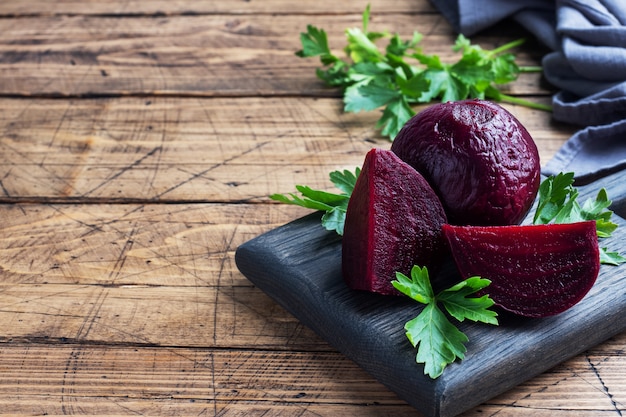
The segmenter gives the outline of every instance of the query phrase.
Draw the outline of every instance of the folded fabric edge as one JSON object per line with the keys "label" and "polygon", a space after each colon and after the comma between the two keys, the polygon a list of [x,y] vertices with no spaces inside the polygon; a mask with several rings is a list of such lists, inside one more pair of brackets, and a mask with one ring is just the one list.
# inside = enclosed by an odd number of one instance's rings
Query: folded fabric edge
{"label": "folded fabric edge", "polygon": [[626,82],[584,98],[580,98],[564,91],[560,91],[553,96],[553,118],[559,121],[575,125],[590,126],[605,125],[626,119]]}
{"label": "folded fabric edge", "polygon": [[622,169],[626,168],[626,142],[624,138],[626,134],[626,120],[621,120],[610,124],[599,126],[590,126],[575,133],[557,152],[546,164],[542,169],[542,175],[556,175],[561,172],[574,172],[577,183],[585,184]]}

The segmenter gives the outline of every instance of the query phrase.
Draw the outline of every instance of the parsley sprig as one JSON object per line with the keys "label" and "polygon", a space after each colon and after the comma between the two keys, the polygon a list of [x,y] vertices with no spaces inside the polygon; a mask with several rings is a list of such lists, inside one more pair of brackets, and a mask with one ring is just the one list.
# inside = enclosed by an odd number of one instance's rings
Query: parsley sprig
{"label": "parsley sprig", "polygon": [[321,222],[324,228],[331,231],[335,231],[338,235],[343,235],[347,206],[356,182],[361,170],[357,167],[354,172],[348,170],[338,171],[334,171],[329,174],[330,181],[342,192],[336,193],[320,190],[315,190],[310,187],[301,185],[296,185],[296,189],[300,192],[302,196],[291,193],[287,195],[283,194],[274,194],[270,195],[271,199],[288,204],[292,204],[315,210],[324,211]]}
{"label": "parsley sprig", "polygon": [[406,336],[413,346],[417,348],[416,362],[424,364],[424,373],[434,379],[440,376],[447,365],[453,363],[457,358],[462,360],[466,351],[465,343],[470,339],[453,324],[439,306],[440,303],[449,315],[461,322],[467,319],[472,321],[498,325],[497,313],[489,309],[495,303],[487,294],[477,298],[468,296],[488,286],[491,282],[486,279],[475,277],[468,278],[435,295],[431,285],[427,268],[414,266],[411,271],[411,278],[401,273],[396,273],[396,280],[392,282],[393,286],[401,292],[418,302],[425,305],[424,309],[416,317],[405,324]]}
{"label": "parsley sprig", "polygon": [[[517,65],[513,54],[508,51],[522,44],[524,40],[520,39],[491,50],[486,50],[472,43],[462,35],[458,36],[452,50],[462,54],[456,63],[443,63],[439,56],[425,54],[419,46],[423,35],[416,31],[410,40],[402,40],[398,34],[369,31],[370,9],[368,4],[362,16],[362,28],[349,28],[345,31],[347,44],[344,48],[347,58],[343,59],[333,54],[329,46],[326,31],[311,25],[306,26],[308,31],[300,34],[302,49],[296,52],[297,56],[305,58],[318,56],[323,67],[316,70],[316,75],[329,86],[343,89],[344,111],[349,112],[371,111],[383,107],[382,115],[376,125],[383,135],[393,140],[402,127],[415,113],[411,106],[436,100],[453,101],[469,98],[477,98],[518,104],[532,108],[550,111],[551,107],[505,94],[496,86],[514,81],[521,72],[540,72],[542,67]],[[388,39],[388,44],[382,52],[375,43],[382,38]]]}
{"label": "parsley sprig", "polygon": [[[538,194],[538,204],[533,219],[533,224],[564,223],[570,223],[588,220],[595,220],[598,238],[609,238],[618,225],[610,220],[613,212],[607,208],[612,204],[605,189],[600,189],[595,199],[589,199],[581,206],[578,201],[579,191],[573,186],[574,180],[574,172],[560,173],[555,176],[548,177],[541,183]],[[626,262],[626,258],[616,252],[611,252],[606,248],[600,248],[600,262],[604,264],[617,265]]]}

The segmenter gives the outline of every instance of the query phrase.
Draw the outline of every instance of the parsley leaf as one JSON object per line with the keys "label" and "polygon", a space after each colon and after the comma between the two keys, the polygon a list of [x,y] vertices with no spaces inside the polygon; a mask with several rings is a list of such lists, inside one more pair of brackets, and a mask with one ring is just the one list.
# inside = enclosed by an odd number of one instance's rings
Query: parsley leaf
{"label": "parsley leaf", "polygon": [[441,375],[447,365],[453,362],[458,358],[463,360],[466,349],[464,344],[470,339],[451,323],[435,303],[427,305],[417,317],[406,323],[405,328],[407,337],[413,346],[417,347],[416,362],[424,364],[424,373],[435,379]]}
{"label": "parsley leaf", "polygon": [[[461,55],[455,63],[443,63],[438,55],[424,54],[419,45],[423,37],[419,32],[415,32],[410,40],[402,40],[398,34],[369,31],[370,9],[369,4],[362,15],[362,28],[348,28],[345,32],[347,43],[343,50],[347,56],[343,60],[331,52],[325,31],[312,25],[307,25],[307,32],[300,34],[302,49],[296,52],[297,56],[305,58],[319,56],[323,67],[316,70],[316,75],[328,85],[342,88],[345,112],[371,111],[382,108],[382,115],[376,125],[383,135],[393,140],[408,119],[416,113],[411,106],[436,100],[445,102],[473,98],[488,99],[513,103],[550,112],[551,107],[501,93],[497,86],[515,81],[521,72],[541,71],[541,67],[520,67],[515,62],[515,56],[508,51],[520,45],[524,40],[516,40],[489,51],[473,44],[463,34],[457,37],[452,49]],[[382,39],[388,39],[387,47],[380,50],[375,42]]]}
{"label": "parsley leaf", "polygon": [[370,111],[389,104],[401,97],[400,92],[392,88],[388,85],[380,85],[375,82],[371,82],[364,85],[355,85],[347,88],[344,97],[345,104],[344,111],[349,112]]}
{"label": "parsley leaf", "polygon": [[471,277],[435,295],[430,282],[427,267],[413,266],[410,278],[400,272],[396,273],[396,280],[392,281],[392,285],[401,292],[418,302],[426,305],[419,315],[405,324],[406,336],[413,346],[417,348],[416,362],[424,364],[424,373],[434,379],[440,376],[447,365],[453,362],[458,358],[462,360],[466,351],[465,343],[469,340],[466,335],[457,328],[440,308],[438,304],[442,304],[446,312],[459,321],[469,320],[497,325],[497,313],[489,309],[494,303],[487,295],[477,298],[469,298],[468,296],[488,286],[491,281],[477,277]]}
{"label": "parsley leaf", "polygon": [[[613,212],[607,208],[612,204],[605,189],[600,189],[595,199],[589,199],[581,206],[578,202],[579,191],[573,186],[574,180],[574,173],[570,172],[548,177],[540,184],[538,195],[538,204],[533,219],[533,224],[568,223],[590,220],[595,220],[598,238],[604,238],[609,237],[618,225],[610,220]],[[626,262],[626,258],[616,252],[609,252],[607,248],[600,248],[600,262],[605,264],[616,265]]]}
{"label": "parsley leaf", "polygon": [[383,111],[383,115],[376,124],[376,128],[380,128],[381,132],[384,136],[395,137],[405,123],[411,118],[414,113],[410,107],[408,102],[405,97],[398,97],[396,100],[390,101]]}
{"label": "parsley leaf", "polygon": [[327,34],[323,29],[319,29],[311,25],[307,25],[307,33],[301,33],[300,38],[303,49],[296,52],[296,55],[302,57],[308,57],[321,56],[322,62],[327,65],[339,59],[331,53],[328,43]]}
{"label": "parsley leaf", "polygon": [[482,322],[495,325],[498,324],[496,317],[497,313],[488,309],[495,304],[487,295],[482,296],[478,298],[468,298],[468,296],[486,287],[490,284],[489,280],[476,277],[471,277],[443,291],[437,296],[437,300],[445,305],[446,311],[460,322],[466,319],[477,322]]}
{"label": "parsley leaf", "polygon": [[316,190],[306,186],[296,184],[296,188],[302,196],[291,193],[287,195],[283,194],[273,194],[269,196],[272,200],[295,205],[315,210],[324,211],[321,222],[323,227],[328,230],[334,231],[340,235],[343,235],[346,211],[350,196],[354,188],[357,179],[360,173],[360,168],[356,168],[353,173],[348,170],[340,171],[334,171],[329,174],[330,181],[343,193],[338,194],[320,190]]}

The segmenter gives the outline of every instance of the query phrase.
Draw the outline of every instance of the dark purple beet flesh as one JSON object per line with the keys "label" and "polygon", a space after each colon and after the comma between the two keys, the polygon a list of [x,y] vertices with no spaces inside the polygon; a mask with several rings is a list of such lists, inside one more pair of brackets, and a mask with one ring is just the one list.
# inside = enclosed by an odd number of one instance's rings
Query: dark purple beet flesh
{"label": "dark purple beet flesh", "polygon": [[342,266],[344,280],[350,288],[369,291],[387,295],[401,295],[391,284],[396,272],[409,273],[413,265],[426,266],[431,270],[436,270],[445,249],[445,241],[442,231],[442,226],[446,221],[444,210],[437,196],[423,177],[389,150],[373,149],[366,156],[363,167],[350,199],[347,210],[342,243]]}
{"label": "dark purple beet flesh", "polygon": [[443,230],[462,278],[477,276],[491,280],[492,284],[484,290],[498,306],[510,312],[527,317],[544,317],[561,313],[579,302],[592,287],[598,275],[600,267],[598,242],[595,221],[564,224],[509,226],[493,226],[489,227],[444,225]]}
{"label": "dark purple beet flesh", "polygon": [[491,102],[479,100],[467,100],[437,104],[429,107],[409,120],[394,140],[391,150],[425,177],[440,198],[451,224],[493,225],[519,224],[530,208],[536,196],[540,182],[540,163],[537,148],[531,136],[518,120],[501,106]]}

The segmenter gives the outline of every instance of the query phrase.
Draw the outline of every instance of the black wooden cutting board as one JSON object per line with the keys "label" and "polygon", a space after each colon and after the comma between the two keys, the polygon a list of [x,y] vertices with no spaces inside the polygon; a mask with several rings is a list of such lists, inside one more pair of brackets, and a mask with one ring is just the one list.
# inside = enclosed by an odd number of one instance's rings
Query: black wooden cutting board
{"label": "black wooden cutting board", "polygon": [[[501,315],[499,326],[462,322],[459,328],[469,336],[465,359],[448,366],[440,378],[433,380],[423,374],[423,366],[415,362],[416,351],[406,339],[403,324],[417,315],[422,307],[405,297],[384,296],[351,290],[344,284],[341,274],[341,242],[339,236],[322,228],[319,214],[315,213],[268,232],[245,243],[236,250],[236,261],[239,269],[250,281],[341,352],[350,358],[426,416],[450,417],[461,413],[626,330],[626,264],[618,267],[603,265],[595,285],[583,300],[571,309],[556,316],[540,319],[530,319]],[[613,202],[614,220],[620,226],[611,238],[603,239],[600,245],[625,253],[626,223],[622,217],[626,211],[626,172],[621,172],[581,188],[580,202],[594,196],[601,187],[606,188]],[[452,263],[448,262],[443,272],[449,281],[457,278]]]}

